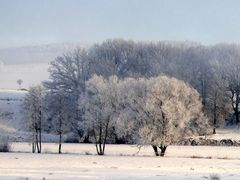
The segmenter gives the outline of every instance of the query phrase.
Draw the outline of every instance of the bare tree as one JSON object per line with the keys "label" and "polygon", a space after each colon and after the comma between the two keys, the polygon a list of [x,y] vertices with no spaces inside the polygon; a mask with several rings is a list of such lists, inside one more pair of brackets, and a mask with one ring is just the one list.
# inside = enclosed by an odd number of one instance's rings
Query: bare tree
{"label": "bare tree", "polygon": [[26,95],[24,99],[24,109],[26,113],[27,114],[25,114],[28,121],[27,124],[30,132],[31,131],[32,133],[32,150],[33,154],[36,150],[37,147],[37,153],[41,153],[42,132],[43,112],[43,104],[45,93],[45,92],[42,86],[37,86],[35,87],[31,87]]}
{"label": "bare tree", "polygon": [[52,126],[51,130],[59,136],[59,140],[58,153],[61,154],[62,152],[62,143],[63,135],[67,132],[69,132],[70,127],[68,126],[68,122],[73,118],[72,114],[71,103],[71,98],[68,97],[68,94],[63,91],[59,90],[61,91],[51,91],[47,93],[46,97],[47,109],[48,113],[48,117],[51,121]]}
{"label": "bare tree", "polygon": [[83,123],[83,113],[84,115],[83,109],[79,109],[79,103],[81,97],[84,97],[85,91],[85,84],[89,76],[89,62],[87,59],[87,52],[83,49],[77,49],[74,51],[56,58],[51,64],[49,69],[50,75],[50,81],[43,82],[46,88],[52,91],[59,91],[63,92],[68,95],[69,99],[71,99],[71,104],[68,105],[71,106],[73,118],[69,119],[70,120],[68,124],[73,132],[75,132],[81,139],[83,135],[82,121]]}
{"label": "bare tree", "polygon": [[231,106],[230,97],[229,99],[227,84],[228,84],[227,79],[224,79],[224,75],[221,66],[223,65],[219,64],[218,59],[215,59],[214,55],[213,54],[213,59],[211,63],[212,65],[212,77],[210,80],[211,82],[208,88],[209,92],[207,102],[208,102],[205,108],[209,111],[206,111],[210,120],[211,120],[210,123],[213,127],[213,134],[216,134],[216,128],[225,126],[225,121],[230,111],[231,113]]}
{"label": "bare tree", "polygon": [[18,86],[19,84],[19,89],[21,89],[21,84],[22,86],[23,80],[22,79],[18,79],[17,82]]}
{"label": "bare tree", "polygon": [[218,65],[221,72],[221,76],[224,80],[226,83],[226,87],[228,92],[228,96],[231,102],[232,109],[234,113],[235,118],[235,122],[237,125],[240,121],[240,116],[239,118],[240,110],[240,59],[240,46],[236,45],[220,45],[216,47],[217,51],[218,54],[215,55],[218,62],[217,66]]}

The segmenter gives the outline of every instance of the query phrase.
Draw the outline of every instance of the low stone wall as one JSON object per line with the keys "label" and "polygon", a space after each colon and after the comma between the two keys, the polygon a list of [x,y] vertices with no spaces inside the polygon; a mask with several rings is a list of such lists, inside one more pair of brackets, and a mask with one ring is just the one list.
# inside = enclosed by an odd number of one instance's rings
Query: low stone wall
{"label": "low stone wall", "polygon": [[186,139],[179,144],[184,145],[201,146],[240,146],[240,141],[237,141],[229,139],[216,140],[214,139],[207,139],[201,138],[197,139],[189,138],[190,139]]}

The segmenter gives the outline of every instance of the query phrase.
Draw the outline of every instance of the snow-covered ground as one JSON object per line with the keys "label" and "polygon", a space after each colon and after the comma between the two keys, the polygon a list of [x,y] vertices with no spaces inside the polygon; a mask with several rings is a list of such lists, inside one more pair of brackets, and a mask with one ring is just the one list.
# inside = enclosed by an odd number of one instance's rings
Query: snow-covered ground
{"label": "snow-covered ground", "polygon": [[[131,145],[107,145],[106,156],[97,156],[95,153],[94,145],[90,144],[63,144],[63,155],[52,153],[57,151],[57,144],[43,144],[44,154],[35,154],[27,153],[31,151],[31,146],[25,143],[17,143],[12,146],[14,153],[0,153],[0,180],[26,179],[65,180],[90,179],[165,179],[210,179],[210,176],[217,175],[223,179],[240,179],[240,159],[239,161],[240,148],[232,147],[203,147],[199,146],[194,147],[188,146],[170,146],[167,151],[166,157],[155,157],[151,148],[149,147],[142,148],[138,154],[138,147]],[[16,153],[19,151],[26,151],[23,153]]]}

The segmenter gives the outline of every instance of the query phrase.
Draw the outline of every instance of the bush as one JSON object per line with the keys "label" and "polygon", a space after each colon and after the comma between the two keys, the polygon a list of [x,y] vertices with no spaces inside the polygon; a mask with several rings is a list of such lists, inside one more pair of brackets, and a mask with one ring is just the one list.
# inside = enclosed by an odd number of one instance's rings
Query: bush
{"label": "bush", "polygon": [[8,138],[6,137],[1,137],[0,140],[0,152],[10,152],[11,148],[11,145]]}
{"label": "bush", "polygon": [[210,175],[210,179],[213,180],[220,180],[221,179],[219,175],[215,174],[211,174],[213,175]]}

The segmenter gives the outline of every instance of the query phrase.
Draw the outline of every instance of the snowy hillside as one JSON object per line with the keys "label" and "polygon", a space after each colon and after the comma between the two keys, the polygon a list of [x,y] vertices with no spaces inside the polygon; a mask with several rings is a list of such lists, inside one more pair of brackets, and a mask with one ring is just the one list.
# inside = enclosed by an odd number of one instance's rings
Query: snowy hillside
{"label": "snowy hillside", "polygon": [[23,114],[21,111],[21,107],[22,101],[26,93],[26,91],[10,90],[8,90],[0,89],[0,130],[3,131],[12,132],[16,131],[21,130],[23,129],[23,125],[22,120],[23,122]]}
{"label": "snowy hillside", "polygon": [[[30,133],[27,132],[24,116],[24,111],[23,113],[22,107],[23,99],[27,92],[28,91],[14,90],[4,89],[0,89],[0,132],[2,136],[7,136],[13,141],[28,141],[30,137]],[[57,141],[57,137],[55,135],[43,134],[42,138],[44,142],[55,142]]]}
{"label": "snowy hillside", "polygon": [[30,86],[37,85],[42,82],[42,81],[47,80],[49,75],[47,70],[48,70],[49,65],[46,63],[43,63],[39,64],[16,64],[2,65],[2,67],[0,67],[0,88],[14,88],[14,89],[18,88],[18,85],[16,81],[19,79],[22,79],[23,81],[22,87],[27,88]]}
{"label": "snowy hillside", "polygon": [[33,46],[23,47],[12,48],[8,48],[0,49],[0,88],[12,88],[16,89],[18,87],[16,82],[19,78],[23,80],[23,87],[28,88],[29,86],[36,85],[47,79],[49,74],[48,73],[49,62],[53,61],[56,57],[73,50],[78,47],[82,48],[89,46],[85,44],[67,43],[60,43],[58,44],[53,44]]}

